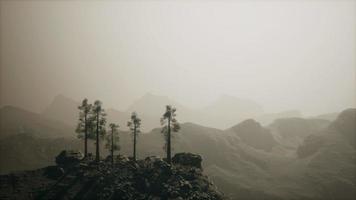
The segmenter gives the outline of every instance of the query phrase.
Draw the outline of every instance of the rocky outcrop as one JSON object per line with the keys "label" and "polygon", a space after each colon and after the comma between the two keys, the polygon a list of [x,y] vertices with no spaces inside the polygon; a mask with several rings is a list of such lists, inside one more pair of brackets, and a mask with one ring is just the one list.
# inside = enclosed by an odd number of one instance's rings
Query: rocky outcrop
{"label": "rocky outcrop", "polygon": [[[62,168],[59,166],[53,166],[32,172],[25,172],[27,178],[20,181],[24,185],[20,188],[13,188],[16,193],[10,194],[0,189],[0,194],[7,194],[10,199],[13,197],[19,199],[24,196],[27,199],[97,199],[140,200],[158,200],[162,199],[171,200],[219,200],[224,198],[207,176],[202,173],[201,162],[203,161],[199,155],[188,153],[180,153],[173,157],[174,162],[172,166],[159,157],[148,157],[143,160],[134,161],[122,156],[115,157],[115,162],[113,166],[111,162],[103,161],[97,163],[86,159],[78,162],[70,167]],[[0,180],[6,180],[1,183],[1,188],[13,187],[13,179],[5,178],[0,176]],[[61,152],[58,157],[63,158],[73,154]],[[43,180],[37,183],[25,184],[28,180]],[[37,176],[32,178],[30,176]]]}
{"label": "rocky outcrop", "polygon": [[68,166],[79,163],[83,157],[83,155],[80,151],[70,150],[64,150],[55,158],[57,165],[66,166]]}
{"label": "rocky outcrop", "polygon": [[202,158],[200,155],[198,155],[190,153],[177,153],[179,154],[175,154],[175,155],[172,159],[173,164],[182,166],[193,167],[200,169],[202,169],[202,164],[201,166]]}

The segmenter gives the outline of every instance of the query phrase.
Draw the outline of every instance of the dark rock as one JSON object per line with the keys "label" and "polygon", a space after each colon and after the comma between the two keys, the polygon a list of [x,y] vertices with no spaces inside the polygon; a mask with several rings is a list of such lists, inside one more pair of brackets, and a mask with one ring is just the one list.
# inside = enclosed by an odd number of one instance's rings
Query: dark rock
{"label": "dark rock", "polygon": [[178,165],[184,166],[193,167],[201,169],[202,168],[201,161],[202,163],[202,159],[200,155],[189,153],[177,153],[172,159],[173,164]]}
{"label": "dark rock", "polygon": [[56,161],[57,165],[67,166],[79,163],[83,158],[83,154],[79,151],[69,150],[64,150],[56,157]]}
{"label": "dark rock", "polygon": [[44,173],[47,177],[52,179],[56,179],[64,175],[64,169],[58,166],[48,166],[47,168],[46,166]]}

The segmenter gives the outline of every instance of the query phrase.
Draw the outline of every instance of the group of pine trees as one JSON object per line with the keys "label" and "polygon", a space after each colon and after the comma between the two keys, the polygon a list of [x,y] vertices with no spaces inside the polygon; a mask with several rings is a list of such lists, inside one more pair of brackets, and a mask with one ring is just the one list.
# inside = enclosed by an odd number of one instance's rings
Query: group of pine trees
{"label": "group of pine trees", "polygon": [[[79,122],[77,127],[76,132],[79,133],[79,137],[84,139],[84,156],[87,157],[88,155],[88,139],[95,139],[96,149],[96,160],[100,160],[100,136],[102,137],[106,135],[106,127],[105,129],[106,121],[106,115],[105,111],[102,107],[102,102],[98,100],[93,103],[95,104],[90,104],[87,99],[83,99],[82,104],[77,108],[80,110],[79,115]],[[117,126],[113,126],[113,128],[115,127]],[[111,123],[110,126],[111,128]]]}
{"label": "group of pine trees", "polygon": [[[118,131],[119,125],[114,123],[109,123],[109,134],[107,134],[106,125],[107,121],[106,118],[106,114],[101,101],[97,100],[92,104],[88,103],[88,99],[84,99],[79,107],[78,105],[79,113],[79,122],[76,131],[78,133],[78,137],[84,139],[84,157],[88,157],[88,139],[95,140],[95,160],[98,161],[100,160],[100,138],[106,138],[106,143],[105,147],[110,151],[112,165],[114,162],[114,152],[120,150],[119,141],[119,136]],[[171,132],[178,132],[180,128],[179,124],[176,118],[176,109],[168,104],[164,113],[161,119],[162,130],[165,140],[165,150],[167,155],[166,158],[168,163],[171,163]],[[132,134],[133,138],[133,159],[136,160],[137,150],[136,152],[137,140],[138,136],[140,132],[141,120],[136,112],[133,112],[130,120],[127,124]]]}

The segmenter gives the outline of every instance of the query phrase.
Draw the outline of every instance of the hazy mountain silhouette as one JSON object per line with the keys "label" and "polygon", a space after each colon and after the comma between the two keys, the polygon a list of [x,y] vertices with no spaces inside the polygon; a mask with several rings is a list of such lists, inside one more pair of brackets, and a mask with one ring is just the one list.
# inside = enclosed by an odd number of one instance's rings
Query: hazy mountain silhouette
{"label": "hazy mountain silhouette", "polygon": [[1,157],[0,174],[7,173],[11,171],[28,170],[35,169],[54,164],[54,157],[58,155],[58,153],[64,149],[81,149],[83,145],[82,141],[78,139],[67,137],[45,138],[36,136],[36,135],[25,133],[21,133],[0,139],[0,159]]}
{"label": "hazy mountain silhouette", "polygon": [[74,131],[72,127],[64,123],[47,118],[39,114],[35,113],[19,108],[11,106],[5,106],[0,109],[0,139],[8,136],[12,136],[18,134],[30,134],[39,137],[74,137]]}
{"label": "hazy mountain silhouette", "polygon": [[114,109],[110,108],[105,110],[107,114],[107,119],[108,123],[115,123],[119,124],[120,128],[120,129],[124,130],[128,130],[127,129],[126,125],[128,120],[130,117],[130,113],[121,111]]}
{"label": "hazy mountain silhouette", "polygon": [[340,113],[338,112],[334,112],[332,113],[327,113],[315,116],[313,116],[310,118],[321,119],[332,121],[336,120]]}
{"label": "hazy mountain silhouette", "polygon": [[284,145],[292,148],[296,148],[303,142],[304,138],[312,134],[314,134],[326,128],[330,123],[330,121],[321,119],[312,119],[298,118],[294,117],[292,118],[283,118],[277,119],[271,124],[268,127],[278,142]]}
{"label": "hazy mountain silhouette", "polygon": [[78,119],[78,107],[80,103],[63,95],[57,95],[51,103],[42,113],[42,115],[50,119],[53,119],[61,121],[66,123],[69,125],[74,125],[77,123]]}
{"label": "hazy mountain silhouette", "polygon": [[1,157],[0,173],[5,173],[10,171],[34,169],[48,165],[53,164],[53,156],[57,155],[63,148],[73,148],[77,149],[83,146],[81,141],[77,139],[73,127],[62,122],[46,118],[43,115],[35,113],[19,108],[11,106],[6,106],[1,108],[0,109],[0,159]]}
{"label": "hazy mountain silhouette", "polygon": [[270,113],[264,114],[260,116],[256,117],[256,121],[257,121],[263,125],[267,125],[273,122],[274,120],[282,118],[292,118],[296,117],[301,118],[302,116],[301,112],[297,110],[289,110],[285,111],[276,113]]}
{"label": "hazy mountain silhouette", "polygon": [[[255,118],[262,113],[262,109],[259,105],[252,101],[239,99],[234,97],[224,95],[212,104],[209,106],[202,109],[192,109],[181,104],[165,96],[161,96],[148,93],[143,96],[132,103],[125,111],[121,111],[110,108],[106,108],[108,115],[108,121],[119,123],[124,130],[132,111],[136,111],[142,120],[142,130],[147,132],[161,125],[159,120],[164,110],[164,105],[173,105],[177,108],[180,122],[192,122],[211,127],[222,128],[228,128],[248,118]],[[45,117],[61,121],[70,125],[75,125],[78,119],[78,110],[77,108],[80,103],[62,95],[57,95],[51,103],[42,113]]]}
{"label": "hazy mountain silhouette", "polygon": [[[206,127],[192,123],[183,123],[180,131],[173,136],[173,153],[185,151],[201,154],[204,160],[204,170],[211,177],[221,190],[234,199],[332,199],[331,193],[336,196],[340,196],[346,199],[352,199],[355,192],[355,149],[352,142],[355,136],[355,109],[351,109],[341,113],[338,119],[329,126],[328,121],[311,119],[297,119],[293,118],[277,120],[274,124],[267,128],[263,127],[253,120],[248,120],[226,130],[222,130]],[[9,163],[1,168],[1,173],[16,169],[27,169],[49,165],[56,151],[62,148],[73,149],[83,149],[83,144],[79,139],[43,138],[36,135],[25,135],[21,133],[0,139],[0,147],[1,163]],[[163,146],[164,142],[161,130],[157,128],[148,133],[139,135],[138,142],[138,157],[141,158],[152,155],[164,155]],[[272,127],[283,138],[301,137],[301,145],[298,149],[288,149],[285,140],[274,141],[271,135]],[[121,154],[132,155],[132,138],[128,131],[120,131]],[[45,125],[54,123],[58,126],[63,123],[46,119],[40,122],[46,124],[41,126],[35,121],[31,122],[34,130],[54,126]],[[15,115],[10,112],[18,113],[18,109],[9,108],[5,116],[12,116],[21,119],[22,114]],[[308,142],[307,139],[314,136],[320,138],[322,142]],[[25,112],[19,112],[34,117],[41,115]],[[21,120],[13,126],[22,126]],[[287,150],[290,154],[280,154]],[[91,144],[89,150],[93,153]],[[103,149],[103,155],[108,152]],[[268,151],[271,147],[273,151]],[[260,141],[256,141],[259,137]]]}
{"label": "hazy mountain silhouette", "polygon": [[334,130],[334,131],[338,132],[342,135],[343,135],[346,140],[355,148],[356,148],[356,131],[355,133],[356,125],[356,109],[348,109],[344,111],[343,111],[334,122],[330,125],[329,129],[332,131]]}
{"label": "hazy mountain silhouette", "polygon": [[[301,113],[299,111],[295,110],[286,111],[278,113],[264,113],[262,107],[256,103],[250,100],[236,98],[227,95],[223,95],[210,105],[200,109],[192,109],[177,102],[168,97],[156,95],[151,93],[147,93],[132,103],[125,111],[121,111],[111,108],[106,108],[106,112],[108,113],[108,121],[120,124],[121,128],[126,130],[126,124],[131,114],[131,112],[136,111],[142,119],[142,129],[144,132],[148,132],[161,125],[159,120],[164,110],[164,105],[174,105],[178,110],[180,122],[191,122],[214,128],[226,129],[246,119],[251,118],[255,119],[263,125],[266,125],[279,118],[301,117]],[[60,121],[72,126],[76,124],[78,116],[78,112],[77,108],[80,103],[62,95],[57,95],[51,103],[42,113],[43,116]]]}
{"label": "hazy mountain silhouette", "polygon": [[298,149],[299,162],[306,165],[305,175],[308,180],[313,183],[312,189],[320,191],[326,195],[322,198],[329,199],[353,199],[356,195],[356,146],[356,109],[347,109],[340,114],[335,121],[332,122],[327,128],[320,132],[309,136],[304,141],[304,142]]}
{"label": "hazy mountain silhouette", "polygon": [[252,119],[248,119],[229,129],[230,130],[236,134],[241,140],[243,142],[257,149],[262,149],[266,151],[271,151],[272,149],[277,143],[268,129],[262,127],[259,123]]}
{"label": "hazy mountain silhouette", "polygon": [[[327,153],[325,158],[304,159],[300,159],[297,155],[296,149],[285,149],[285,144],[274,142],[269,133],[266,139],[261,139],[261,141],[265,141],[275,149],[281,149],[292,153],[288,154],[281,154],[277,151],[267,152],[254,147],[246,142],[236,132],[229,130],[222,130],[206,127],[191,123],[184,123],[180,132],[174,135],[174,152],[189,151],[203,155],[205,171],[223,191],[234,199],[288,199],[292,198],[303,199],[326,199],[330,198],[328,190],[333,191],[335,196],[339,195],[348,199],[352,199],[355,189],[349,184],[340,183],[345,186],[345,191],[338,191],[338,183],[342,180],[348,182],[354,177],[351,172],[356,169],[354,163],[354,159],[349,156],[344,156],[345,151],[342,149],[348,141],[342,138],[339,144],[337,141],[330,140],[332,145],[341,147],[341,149],[336,149],[334,155]],[[310,135],[318,134],[328,128],[329,122],[325,120],[303,119],[296,119],[292,118],[275,122],[283,124],[280,134],[287,138],[293,138],[295,133],[302,141]],[[163,139],[159,129],[155,129],[150,133],[141,135],[139,141],[139,157],[143,157],[149,155],[163,155],[162,145]],[[239,131],[245,130],[253,135],[266,134],[270,127],[264,128],[251,120],[236,125]],[[329,160],[334,160],[333,166],[335,167],[342,162],[344,163],[342,169],[346,170],[342,178],[335,176],[328,177],[329,170],[323,165],[328,165]],[[131,140],[130,134],[122,133],[122,144],[124,144],[123,151],[130,154]],[[324,146],[327,152],[333,152],[335,149]],[[347,155],[356,155],[347,147],[348,151]],[[352,120],[352,116],[348,115],[345,118]],[[298,123],[294,126],[289,125],[294,122]],[[334,167],[334,171],[337,175],[338,170]],[[356,131],[352,126],[350,130]],[[312,166],[317,164],[318,168]],[[305,131],[308,133],[299,133]],[[302,191],[297,193],[294,191]]]}

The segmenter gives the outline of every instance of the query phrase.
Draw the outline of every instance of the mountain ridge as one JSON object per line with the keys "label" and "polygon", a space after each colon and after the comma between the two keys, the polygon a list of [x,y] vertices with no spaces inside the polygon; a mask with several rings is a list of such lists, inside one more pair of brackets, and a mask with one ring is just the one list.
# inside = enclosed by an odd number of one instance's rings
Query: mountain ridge
{"label": "mountain ridge", "polygon": [[[305,157],[299,157],[296,148],[285,148],[283,141],[277,141],[270,151],[256,148],[242,140],[240,136],[233,131],[216,129],[192,123],[182,123],[181,129],[177,134],[173,134],[173,152],[177,153],[187,151],[202,155],[204,168],[225,194],[235,199],[241,198],[246,199],[282,199],[294,197],[320,199],[329,199],[318,192],[335,189],[333,185],[342,180],[336,176],[349,181],[350,174],[356,167],[351,158],[355,150],[349,143],[348,138],[342,135],[337,128],[333,133],[324,133],[316,120],[305,119],[309,123],[315,123],[316,129],[309,129],[311,135],[321,133],[328,143],[323,144],[312,153],[307,153]],[[22,141],[23,137],[19,135],[15,138],[4,139],[0,141],[5,148],[0,148],[2,155],[10,155],[17,158],[30,158],[23,161],[29,163],[35,160],[42,163],[31,164],[32,167],[38,167],[50,164],[54,161],[48,160],[49,152],[55,152],[65,143],[75,149],[82,149],[83,145],[81,140],[75,138],[71,140],[59,139],[41,139],[36,136],[26,139],[27,142]],[[165,141],[158,127],[150,132],[141,134],[138,140],[138,158],[154,155],[164,156],[163,146]],[[121,148],[120,153],[131,156],[132,150],[132,139],[129,131],[120,131],[120,142]],[[266,131],[270,127],[257,126],[254,121],[255,126],[245,126],[248,127],[255,127],[259,130]],[[348,125],[353,120],[351,115],[343,115]],[[342,163],[341,172],[335,169],[338,163]],[[347,126],[349,131],[343,133],[352,133],[354,126]],[[302,133],[301,139],[306,141],[309,136]],[[334,162],[328,167],[322,167],[331,160]],[[351,194],[354,189],[347,189],[347,195]],[[93,145],[89,144],[89,151],[93,152]],[[19,160],[11,161],[15,167]],[[349,184],[341,184],[348,188],[353,187]],[[107,154],[107,150],[101,149],[103,155]],[[294,194],[296,190],[304,192],[299,194]],[[314,169],[326,169],[321,172]],[[252,132],[258,135],[259,131]],[[44,148],[34,148],[30,145],[38,147]],[[302,122],[300,127],[305,127]],[[247,124],[242,122],[240,126]],[[2,172],[7,169],[1,168]],[[3,156],[2,158],[11,159]],[[287,132],[282,134],[291,134]],[[337,194],[339,191],[334,190]],[[307,177],[314,177],[313,179]]]}
{"label": "mountain ridge", "polygon": [[[264,121],[263,125],[281,116],[297,116],[299,112],[290,112],[292,111],[270,114],[264,113],[262,107],[253,101],[245,99],[241,99],[227,95],[223,95],[210,105],[203,108],[195,109],[190,108],[179,103],[166,96],[156,95],[151,93],[147,93],[136,100],[125,110],[119,110],[112,108],[107,108],[108,118],[111,122],[122,124],[122,128],[124,128],[132,112],[136,111],[143,121],[142,128],[143,132],[148,132],[161,125],[159,120],[164,110],[164,106],[171,104],[176,107],[179,118],[181,122],[192,122],[206,126],[222,129],[228,128],[248,118],[260,119]],[[62,121],[72,126],[75,126],[78,116],[78,110],[77,108],[80,103],[63,95],[57,95],[51,103],[46,108],[42,113],[45,117]]]}
{"label": "mountain ridge", "polygon": [[30,133],[42,137],[56,137],[60,135],[62,137],[72,137],[71,133],[74,133],[74,129],[66,124],[58,120],[54,120],[46,117],[40,114],[36,113],[20,108],[12,106],[5,106],[0,108],[0,124],[1,138],[8,136],[14,135],[18,133]]}

